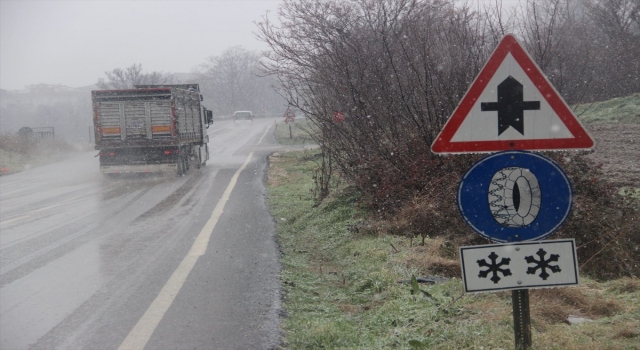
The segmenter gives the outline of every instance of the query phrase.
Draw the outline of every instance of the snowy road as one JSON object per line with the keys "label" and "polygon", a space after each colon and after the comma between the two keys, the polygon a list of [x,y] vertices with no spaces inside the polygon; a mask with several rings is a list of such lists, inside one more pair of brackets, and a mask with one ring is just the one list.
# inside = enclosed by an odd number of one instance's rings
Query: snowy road
{"label": "snowy road", "polygon": [[[279,272],[273,222],[266,208],[264,182],[268,154],[280,148],[272,137],[273,120],[256,120],[252,123],[215,122],[209,130],[211,157],[206,168],[190,170],[183,178],[169,174],[136,175],[108,178],[99,173],[96,151],[81,153],[67,160],[0,178],[0,349],[115,349],[120,348],[175,349],[196,348],[245,349],[272,348],[278,344]],[[224,207],[211,231],[212,214],[221,202]],[[226,190],[229,198],[221,201]],[[158,300],[166,306],[157,308]],[[193,249],[200,250],[194,257]]]}

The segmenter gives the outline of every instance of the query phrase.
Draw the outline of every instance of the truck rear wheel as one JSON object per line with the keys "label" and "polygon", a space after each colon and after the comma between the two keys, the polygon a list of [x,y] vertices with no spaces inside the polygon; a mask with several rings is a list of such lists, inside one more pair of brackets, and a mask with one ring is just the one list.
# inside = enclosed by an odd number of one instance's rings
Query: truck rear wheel
{"label": "truck rear wheel", "polygon": [[177,176],[179,176],[183,175],[182,165],[180,161],[177,161]]}
{"label": "truck rear wheel", "polygon": [[178,159],[177,164],[177,175],[180,176],[184,175],[186,171],[185,172],[184,160],[183,162],[183,157],[180,156]]}

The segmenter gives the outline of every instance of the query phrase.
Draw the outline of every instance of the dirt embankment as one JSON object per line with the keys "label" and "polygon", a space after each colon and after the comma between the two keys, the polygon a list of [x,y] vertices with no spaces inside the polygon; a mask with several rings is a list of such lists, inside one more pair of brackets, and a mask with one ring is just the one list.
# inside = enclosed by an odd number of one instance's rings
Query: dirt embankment
{"label": "dirt embankment", "polygon": [[10,134],[0,135],[0,175],[16,173],[31,168],[62,160],[78,151],[92,149],[87,145],[71,144],[62,139],[32,139]]}
{"label": "dirt embankment", "polygon": [[640,187],[640,124],[589,124],[585,126],[596,142],[595,152],[586,156],[598,164],[602,164],[602,170],[607,175],[608,180],[619,186]]}

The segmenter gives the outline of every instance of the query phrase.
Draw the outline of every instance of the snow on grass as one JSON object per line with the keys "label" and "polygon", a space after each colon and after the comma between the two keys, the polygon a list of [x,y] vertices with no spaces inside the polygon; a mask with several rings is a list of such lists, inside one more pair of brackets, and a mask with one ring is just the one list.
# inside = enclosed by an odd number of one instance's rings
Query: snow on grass
{"label": "snow on grass", "polygon": [[601,124],[606,123],[629,124],[640,124],[640,92],[626,97],[616,98],[610,100],[585,104],[579,106],[575,112],[579,117],[582,122],[587,124],[594,123]]}

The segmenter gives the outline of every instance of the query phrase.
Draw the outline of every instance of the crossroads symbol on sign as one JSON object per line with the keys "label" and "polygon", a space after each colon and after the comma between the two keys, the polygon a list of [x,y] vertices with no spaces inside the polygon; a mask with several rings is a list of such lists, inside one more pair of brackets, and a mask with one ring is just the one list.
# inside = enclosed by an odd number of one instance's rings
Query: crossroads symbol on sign
{"label": "crossroads symbol on sign", "polygon": [[483,278],[487,277],[490,272],[494,275],[490,279],[496,284],[502,279],[498,276],[498,272],[502,273],[504,277],[505,276],[512,276],[510,269],[502,269],[501,266],[505,265],[509,265],[511,258],[502,258],[501,263],[496,263],[498,256],[494,251],[487,257],[492,260],[490,265],[483,259],[477,260],[477,264],[481,267],[488,267],[488,269],[480,271],[478,277]]}
{"label": "crossroads symbol on sign", "polygon": [[498,102],[485,102],[481,103],[481,111],[498,111],[498,135],[502,134],[510,126],[517,130],[520,134],[524,135],[524,110],[540,110],[540,101],[523,101],[523,85],[510,75],[503,82],[498,85]]}

